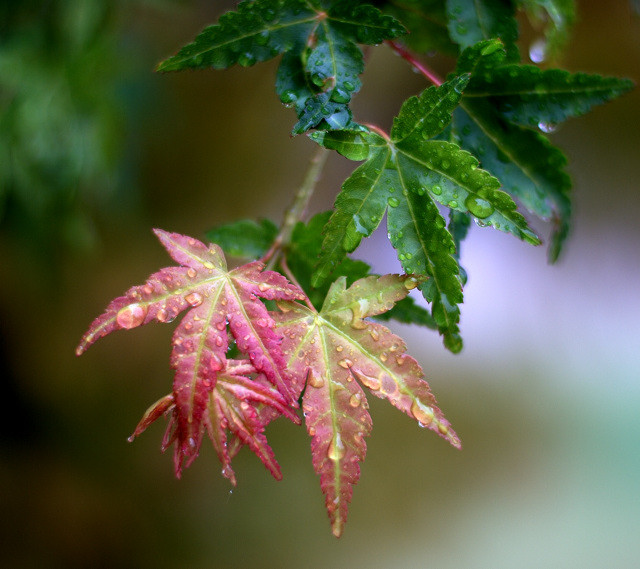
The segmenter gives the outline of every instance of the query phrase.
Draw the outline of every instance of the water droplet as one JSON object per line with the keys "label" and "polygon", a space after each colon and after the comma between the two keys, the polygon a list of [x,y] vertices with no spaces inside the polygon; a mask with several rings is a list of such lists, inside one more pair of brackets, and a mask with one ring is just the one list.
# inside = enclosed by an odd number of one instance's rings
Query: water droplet
{"label": "water droplet", "polygon": [[150,284],[146,284],[143,288],[143,292],[147,295],[151,295],[154,291],[154,287]]}
{"label": "water droplet", "polygon": [[449,207],[452,208],[457,208],[458,206],[458,202],[454,200],[451,200],[448,204]]}
{"label": "water droplet", "polygon": [[175,315],[171,316],[167,310],[163,308],[158,311],[156,315],[156,319],[161,322],[166,323],[168,323],[172,321],[175,317]]}
{"label": "water droplet", "polygon": [[352,82],[346,81],[343,84],[344,88],[349,91],[353,91],[355,89],[355,85]]}
{"label": "water droplet", "polygon": [[338,365],[346,369],[351,368],[349,367],[353,366],[353,362],[351,360],[347,359],[343,359],[338,362]]}
{"label": "water droplet", "polygon": [[191,278],[195,278],[197,275],[197,271],[193,268],[189,268],[187,271],[187,275]]}
{"label": "water droplet", "polygon": [[343,347],[341,346],[337,346],[336,349],[337,352],[341,352],[343,351]]}
{"label": "water droplet", "polygon": [[532,62],[537,63],[541,63],[545,61],[547,54],[547,43],[544,38],[540,38],[533,41],[530,46],[529,51],[529,57]]}
{"label": "water droplet", "polygon": [[266,45],[269,39],[270,35],[268,30],[264,30],[258,34],[255,38],[255,42],[259,45]]}
{"label": "water droplet", "polygon": [[407,290],[411,290],[417,287],[418,285],[418,280],[413,277],[409,277],[404,281],[404,285]]}
{"label": "water droplet", "polygon": [[439,431],[442,435],[446,435],[449,433],[449,429],[447,425],[440,423],[439,422],[437,426]]}
{"label": "water droplet", "polygon": [[209,365],[210,369],[214,371],[219,371],[224,367],[222,361],[217,355],[213,354]]}
{"label": "water droplet", "polygon": [[539,129],[540,130],[545,133],[552,133],[556,131],[558,126],[552,123],[540,122],[537,125]]}
{"label": "water droplet", "polygon": [[389,197],[391,198],[388,198],[387,202],[389,206],[394,208],[398,206],[399,204],[399,200],[393,197]]}
{"label": "water droplet", "polygon": [[217,336],[215,340],[215,344],[219,347],[221,347],[223,344],[223,339],[219,336]]}
{"label": "water droplet", "polygon": [[491,203],[483,199],[473,195],[469,195],[465,200],[464,204],[471,214],[480,219],[483,219],[488,217],[494,212],[494,208]]}
{"label": "water droplet", "polygon": [[202,296],[198,293],[196,291],[185,296],[185,301],[191,305],[192,307],[196,307],[202,304],[203,300]]}
{"label": "water droplet", "polygon": [[381,382],[378,378],[367,375],[357,370],[358,369],[351,368],[351,371],[360,382],[364,385],[370,389],[374,391],[380,390],[381,386]]}
{"label": "water droplet", "polygon": [[206,262],[203,262],[203,266],[208,269],[211,270],[215,269],[214,268],[214,264],[208,261],[204,261]]}
{"label": "water droplet", "polygon": [[345,91],[341,89],[337,88],[333,90],[330,99],[337,103],[345,103],[349,102],[350,98],[350,94]]}
{"label": "water droplet", "polygon": [[134,303],[120,309],[117,314],[116,319],[117,324],[122,328],[129,329],[136,327],[142,324],[147,314],[147,307],[136,303]]}
{"label": "water droplet", "polygon": [[253,65],[256,63],[256,59],[254,55],[252,53],[246,52],[248,53],[241,54],[238,58],[238,64],[244,67],[248,67]]}
{"label": "water droplet", "polygon": [[374,341],[378,341],[379,337],[379,334],[376,329],[372,328],[370,328],[369,333],[371,337]]}
{"label": "water droplet", "polygon": [[221,331],[226,329],[226,322],[222,321],[221,321],[217,323],[216,324],[216,328]]}
{"label": "water droplet", "polygon": [[361,402],[362,396],[360,393],[355,393],[350,397],[349,401],[349,405],[354,408],[358,407],[359,406]]}
{"label": "water droplet", "polygon": [[433,409],[421,403],[417,398],[411,405],[411,413],[416,420],[423,426],[428,426],[432,421],[434,416]]}
{"label": "water droplet", "polygon": [[287,105],[291,105],[295,103],[297,99],[297,95],[295,91],[291,90],[286,90],[280,95],[280,99],[283,104]]}
{"label": "water droplet", "polygon": [[388,357],[388,355],[384,352],[382,352],[379,357],[380,359],[383,363],[387,361]]}
{"label": "water droplet", "polygon": [[321,375],[316,375],[316,374],[312,372],[310,372],[308,380],[308,384],[313,387],[315,388],[319,388],[323,387],[325,382]]}
{"label": "water droplet", "polygon": [[436,185],[431,188],[431,192],[436,195],[441,195],[442,193],[442,188],[438,185]]}
{"label": "water droplet", "polygon": [[346,452],[346,449],[342,441],[340,433],[336,433],[329,446],[327,453],[328,458],[334,461],[337,461],[343,458]]}

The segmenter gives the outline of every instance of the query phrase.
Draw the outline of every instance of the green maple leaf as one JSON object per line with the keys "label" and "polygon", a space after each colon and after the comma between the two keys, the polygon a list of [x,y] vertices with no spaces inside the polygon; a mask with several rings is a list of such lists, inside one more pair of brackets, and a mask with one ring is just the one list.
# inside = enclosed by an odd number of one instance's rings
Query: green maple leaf
{"label": "green maple leaf", "polygon": [[375,396],[386,399],[393,405],[458,448],[461,443],[438,407],[418,363],[405,353],[405,344],[381,324],[365,321],[364,318],[385,312],[419,283],[411,276],[386,275],[379,278],[371,276],[358,281],[346,289],[346,277],[340,277],[331,287],[320,313],[294,301],[277,303],[283,312],[273,316],[284,338],[282,347],[289,368],[295,376],[307,378],[302,403],[306,427],[311,439],[313,469],[318,473],[334,535],[340,536],[347,518],[348,505],[360,474],[359,462],[364,461],[366,450],[365,437],[370,434],[372,423],[363,386]]}
{"label": "green maple leaf", "polygon": [[484,168],[500,179],[503,189],[519,200],[529,210],[544,220],[553,219],[555,226],[549,250],[550,260],[556,260],[569,229],[571,206],[569,194],[572,182],[565,171],[566,159],[562,152],[551,144],[543,133],[524,126],[545,127],[585,112],[595,105],[603,103],[631,88],[631,81],[581,73],[572,74],[561,70],[541,70],[535,66],[510,63],[504,48],[499,40],[490,40],[467,49],[460,56],[456,73],[472,73],[459,106],[454,112],[450,127],[440,136],[445,139],[455,141],[478,158]]}
{"label": "green maple leaf", "polygon": [[295,106],[300,119],[293,132],[302,132],[324,121],[331,127],[345,127],[350,120],[349,102],[352,96],[361,86],[359,75],[364,69],[363,55],[357,43],[373,45],[407,32],[399,22],[370,5],[344,0],[257,0],[240,2],[236,11],[231,11],[221,16],[218,23],[205,28],[192,43],[185,46],[175,55],[158,65],[158,71],[173,71],[212,67],[218,69],[227,68],[235,64],[247,66],[285,54],[278,74],[277,91],[284,104]]}
{"label": "green maple leaf", "polygon": [[432,304],[432,314],[448,348],[454,351],[462,349],[458,326],[462,289],[460,270],[456,258],[456,246],[437,207],[438,203],[458,212],[471,214],[483,224],[511,233],[533,244],[539,244],[538,239],[518,212],[512,199],[500,189],[500,181],[478,167],[478,160],[455,144],[434,139],[449,123],[469,77],[462,75],[407,100],[396,118],[389,139],[369,130],[353,131],[315,132],[311,136],[315,141],[354,160],[366,160],[345,182],[334,206],[335,210],[326,226],[320,261],[313,283],[321,283],[347,253],[353,251],[362,239],[375,231],[386,211],[389,236],[406,273],[414,273],[431,277],[420,286],[425,299]]}

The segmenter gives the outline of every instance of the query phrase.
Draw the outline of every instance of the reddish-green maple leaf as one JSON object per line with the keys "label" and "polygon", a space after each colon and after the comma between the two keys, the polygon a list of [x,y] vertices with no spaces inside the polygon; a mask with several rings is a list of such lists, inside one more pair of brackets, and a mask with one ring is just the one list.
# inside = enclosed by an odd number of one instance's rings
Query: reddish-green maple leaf
{"label": "reddish-green maple leaf", "polygon": [[[226,356],[229,346],[228,328],[239,350],[248,356],[254,371],[265,376],[277,389],[291,406],[295,407],[298,396],[281,350],[281,335],[274,330],[275,323],[259,297],[272,300],[305,299],[303,292],[275,271],[264,271],[261,263],[253,262],[228,271],[222,251],[216,244],[206,245],[191,237],[155,229],[157,236],[172,258],[182,266],[164,268],[150,276],[144,285],[131,287],[124,296],[114,299],[103,314],[92,323],[76,351],[79,356],[96,340],[115,330],[133,328],[152,321],[169,322],[185,309],[189,309],[173,334],[171,365],[176,371],[173,384],[172,403],[175,407],[174,416],[176,447],[174,457],[177,475],[197,457],[205,427],[209,430],[218,451],[219,429],[208,426],[213,416],[228,425],[230,419],[220,405],[220,397],[231,389],[228,382],[212,397],[220,375],[239,378],[234,372],[230,376]],[[243,392],[248,399],[256,400],[255,392],[243,391],[237,385],[231,391],[242,400]],[[228,467],[228,461],[223,457],[223,464]],[[166,401],[159,408],[167,407]]]}
{"label": "reddish-green maple leaf", "polygon": [[[246,360],[242,361],[227,359],[225,370],[218,372],[215,388],[207,394],[206,410],[201,425],[200,439],[205,429],[223,466],[221,473],[236,485],[235,474],[231,466],[231,459],[235,454],[234,449],[229,450],[227,431],[242,444],[246,444],[261,460],[276,479],[282,479],[280,468],[268,443],[264,434],[265,422],[261,413],[261,409],[271,409],[273,416],[284,415],[299,423],[298,417],[292,412],[283,396],[268,383],[262,374],[253,379],[247,377],[255,374],[255,368]],[[179,417],[173,393],[162,398],[148,409],[129,439],[131,441],[140,434],[153,422],[164,414],[171,414],[162,445],[163,452],[177,440]],[[175,445],[174,450],[174,459],[178,469],[181,459],[180,445]]]}
{"label": "reddish-green maple leaf", "polygon": [[279,330],[284,334],[283,347],[288,367],[296,374],[308,378],[302,403],[307,431],[312,438],[311,444],[313,466],[319,476],[334,534],[338,537],[342,534],[353,489],[360,476],[359,462],[364,460],[366,452],[364,437],[370,433],[372,425],[362,384],[378,397],[385,398],[396,407],[459,448],[460,441],[438,407],[418,363],[405,353],[406,344],[383,325],[363,319],[387,311],[419,283],[416,278],[405,275],[387,275],[360,279],[347,289],[345,276],[340,278],[331,286],[320,313],[298,303],[288,302],[277,303],[283,312],[274,316]]}

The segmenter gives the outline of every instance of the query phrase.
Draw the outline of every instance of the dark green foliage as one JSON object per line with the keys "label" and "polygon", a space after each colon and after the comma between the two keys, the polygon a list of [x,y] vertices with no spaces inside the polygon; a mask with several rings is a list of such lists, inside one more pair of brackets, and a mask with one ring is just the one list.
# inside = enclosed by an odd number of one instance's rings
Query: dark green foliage
{"label": "dark green foliage", "polygon": [[425,299],[432,304],[432,315],[445,339],[447,346],[457,352],[461,347],[458,326],[462,289],[460,270],[456,258],[456,246],[437,207],[436,202],[463,214],[469,213],[482,223],[511,233],[534,244],[539,242],[509,196],[500,190],[500,182],[478,166],[478,161],[454,143],[433,139],[451,122],[451,114],[458,104],[470,76],[462,74],[438,88],[430,87],[421,96],[408,99],[395,119],[389,141],[374,132],[358,131],[319,132],[311,135],[316,142],[355,160],[367,159],[344,184],[334,206],[335,210],[326,227],[320,262],[313,283],[317,284],[325,280],[345,254],[355,249],[362,238],[372,234],[386,211],[390,239],[405,272],[425,275],[432,277],[420,287]]}
{"label": "dark green foliage", "polygon": [[301,133],[322,123],[329,128],[344,128],[350,121],[349,100],[361,87],[360,75],[364,68],[363,55],[357,43],[373,45],[398,36],[406,31],[400,23],[369,5],[348,1],[257,0],[240,2],[237,11],[224,14],[217,24],[207,27],[195,40],[158,66],[158,71],[173,71],[211,67],[216,69],[227,68],[235,64],[249,66],[284,53],[276,86],[277,92],[284,104],[295,107],[299,120],[294,129],[294,133]]}

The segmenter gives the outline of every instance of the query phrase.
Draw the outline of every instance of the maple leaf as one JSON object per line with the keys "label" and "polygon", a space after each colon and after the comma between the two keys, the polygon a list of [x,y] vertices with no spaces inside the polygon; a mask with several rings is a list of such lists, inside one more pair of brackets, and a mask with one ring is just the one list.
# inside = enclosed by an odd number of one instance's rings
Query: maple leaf
{"label": "maple leaf", "polygon": [[[236,486],[235,474],[231,466],[231,460],[235,453],[233,445],[228,444],[227,430],[243,445],[247,445],[261,460],[276,479],[280,480],[282,476],[280,468],[264,434],[264,429],[267,422],[259,411],[265,406],[274,411],[269,419],[283,414],[299,425],[299,418],[293,413],[284,397],[267,382],[263,375],[257,375],[255,379],[250,379],[248,375],[255,375],[256,371],[250,362],[227,359],[225,369],[217,373],[215,386],[206,396],[206,406],[197,439],[188,442],[192,446],[198,446],[205,430],[206,431],[222,464],[222,474]],[[183,451],[179,442],[179,431],[180,417],[173,393],[160,399],[147,410],[129,439],[130,443],[163,414],[171,414],[161,448],[163,452],[175,443],[174,452],[174,460],[176,472],[180,473]]]}
{"label": "maple leaf", "polygon": [[218,69],[229,67],[237,63],[246,67],[284,53],[275,88],[283,103],[295,107],[300,120],[294,128],[295,133],[303,132],[323,121],[329,125],[347,126],[351,116],[348,103],[361,86],[359,75],[364,69],[363,55],[357,43],[374,45],[406,33],[404,27],[391,16],[382,14],[378,9],[370,5],[342,0],[335,1],[277,0],[241,1],[236,10],[225,13],[217,24],[206,27],[192,43],[185,46],[175,55],[160,64],[157,69],[162,72],[212,67]]}
{"label": "maple leaf", "polygon": [[[208,246],[193,238],[156,229],[155,233],[172,258],[182,266],[167,267],[151,275],[144,285],[135,286],[109,304],[105,312],[91,324],[76,351],[79,356],[93,343],[110,332],[120,329],[130,329],[152,321],[169,322],[184,310],[189,309],[173,334],[171,364],[175,371],[172,394],[174,410],[176,447],[174,455],[176,474],[180,475],[183,465],[189,466],[198,455],[203,433],[207,429],[219,454],[222,454],[219,431],[223,423],[243,436],[239,426],[242,421],[250,432],[259,433],[249,410],[233,411],[242,415],[238,420],[230,415],[232,403],[224,394],[228,392],[241,400],[258,401],[265,393],[256,381],[245,385],[238,377],[237,368],[230,368],[226,356],[229,346],[229,330],[239,351],[249,356],[252,371],[262,375],[275,386],[286,402],[295,408],[299,393],[287,369],[280,345],[281,337],[274,329],[274,321],[259,297],[271,300],[305,299],[304,293],[278,273],[262,270],[263,265],[256,261],[229,271],[220,248],[212,243]],[[256,435],[252,449],[264,460],[268,455],[259,444],[260,436]],[[281,411],[279,398],[271,397],[269,404]],[[223,382],[216,392],[218,380]],[[273,473],[269,461],[264,462]]]}
{"label": "maple leaf", "polygon": [[471,73],[471,77],[450,125],[440,137],[455,142],[478,158],[484,168],[500,179],[504,190],[519,200],[525,208],[545,220],[553,219],[555,225],[549,249],[549,258],[556,261],[569,230],[571,203],[569,195],[571,180],[565,171],[566,159],[562,152],[551,144],[543,133],[526,127],[541,128],[548,131],[567,118],[585,113],[595,105],[603,103],[629,90],[633,86],[629,80],[577,73],[573,74],[558,69],[542,70],[534,66],[511,63],[500,40],[483,41],[465,50],[458,61],[456,73]]}
{"label": "maple leaf", "polygon": [[389,236],[405,272],[432,277],[420,286],[426,300],[432,303],[432,313],[447,347],[458,352],[462,346],[458,325],[459,317],[458,304],[462,302],[462,286],[455,245],[435,202],[459,212],[472,214],[481,223],[513,234],[533,244],[540,244],[509,195],[500,190],[500,182],[487,172],[479,168],[477,159],[456,144],[434,139],[450,122],[452,112],[458,104],[470,75],[462,75],[407,100],[396,118],[389,138],[368,130],[352,131],[314,132],[309,136],[321,145],[334,150],[353,160],[366,160],[344,183],[334,205],[335,210],[325,228],[321,256],[313,284],[317,285],[325,279],[346,253],[355,250],[362,238],[370,235],[377,228],[386,210]]}
{"label": "maple leaf", "polygon": [[405,353],[406,345],[381,324],[363,320],[388,310],[418,284],[418,279],[407,275],[385,275],[381,277],[371,276],[357,281],[347,289],[345,277],[341,277],[332,284],[320,313],[295,302],[278,302],[282,313],[274,315],[278,329],[284,334],[283,347],[288,367],[297,375],[307,378],[302,403],[306,427],[311,439],[313,469],[318,473],[334,535],[339,537],[343,530],[354,485],[358,482],[360,474],[359,462],[364,460],[366,452],[365,437],[370,433],[372,425],[363,386],[376,396],[385,399],[427,428],[431,429],[459,449],[460,441],[438,407],[418,363]]}

